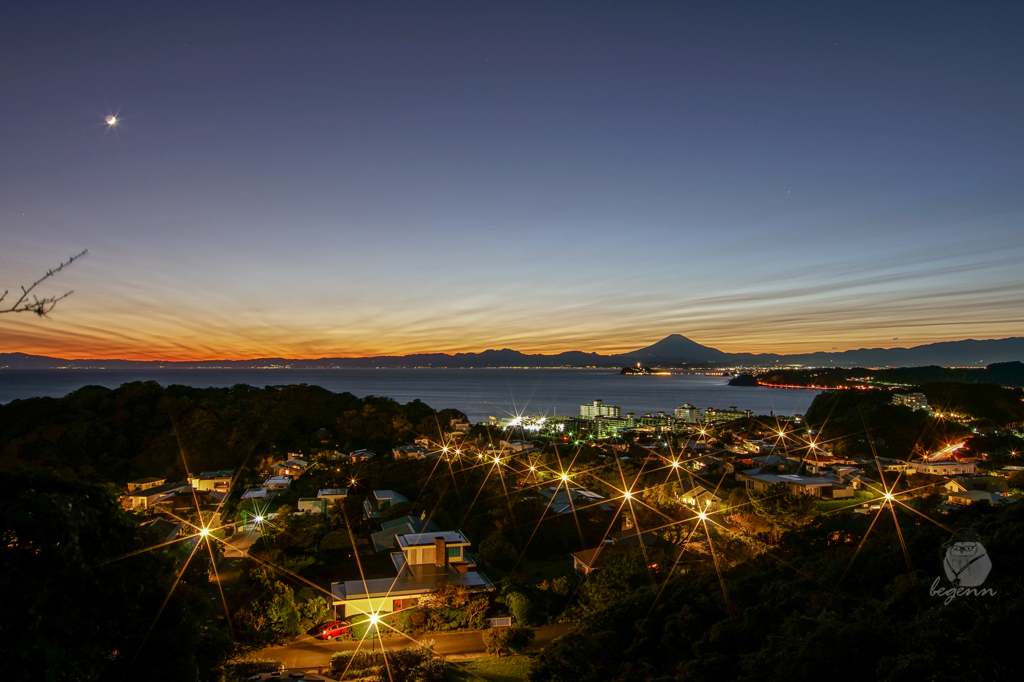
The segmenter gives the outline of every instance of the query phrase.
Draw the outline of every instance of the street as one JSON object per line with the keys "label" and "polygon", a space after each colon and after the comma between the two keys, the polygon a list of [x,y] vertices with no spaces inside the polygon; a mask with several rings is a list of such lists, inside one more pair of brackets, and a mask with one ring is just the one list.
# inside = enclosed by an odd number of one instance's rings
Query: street
{"label": "street", "polygon": [[[417,641],[434,642],[433,651],[446,656],[485,653],[485,648],[482,641],[482,631],[452,633],[431,633],[416,637],[397,636],[362,642],[346,641],[323,641],[308,635],[302,635],[289,644],[264,649],[254,653],[251,657],[283,660],[286,668],[305,668],[329,665],[331,657],[335,652],[383,646],[388,649],[399,649],[414,645]],[[535,640],[530,648],[534,650],[541,649],[556,638],[570,632],[572,623],[541,626],[535,629]]]}

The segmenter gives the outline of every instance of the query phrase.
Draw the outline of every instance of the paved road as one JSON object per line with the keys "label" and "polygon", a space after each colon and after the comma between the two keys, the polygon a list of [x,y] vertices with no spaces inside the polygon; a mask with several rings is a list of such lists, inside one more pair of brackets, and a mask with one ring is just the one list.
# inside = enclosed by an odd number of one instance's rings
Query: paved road
{"label": "paved road", "polygon": [[[283,660],[286,668],[306,668],[329,665],[331,656],[337,651],[354,650],[359,646],[359,642],[347,641],[323,641],[304,634],[285,646],[267,648],[255,653],[250,657]],[[431,633],[414,638],[398,637],[390,637],[379,640],[362,642],[362,648],[369,648],[371,644],[376,648],[401,649],[415,644],[417,640],[434,641],[434,652],[446,655],[459,655],[485,653],[485,648],[482,641],[482,631],[453,633]],[[535,628],[536,635],[531,649],[540,649],[556,638],[570,631],[572,624],[556,624]]]}
{"label": "paved road", "polygon": [[234,534],[225,540],[224,557],[244,557],[248,555],[249,548],[261,537],[261,532],[256,530],[248,530]]}

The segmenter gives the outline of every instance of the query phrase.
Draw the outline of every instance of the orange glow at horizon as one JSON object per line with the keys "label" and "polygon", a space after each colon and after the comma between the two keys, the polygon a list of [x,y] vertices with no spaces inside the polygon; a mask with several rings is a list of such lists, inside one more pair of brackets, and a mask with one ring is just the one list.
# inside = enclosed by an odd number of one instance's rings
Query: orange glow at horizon
{"label": "orange glow at horizon", "polygon": [[[166,262],[95,251],[55,280],[45,294],[74,290],[46,319],[22,314],[0,315],[0,350],[76,360],[93,359],[156,361],[227,361],[278,358],[285,360],[398,356],[422,353],[476,353],[509,348],[526,354],[552,355],[569,351],[593,352],[602,355],[629,354],[676,332],[702,345],[731,353],[796,353],[913,346],[943,341],[1021,336],[1016,309],[1020,302],[1011,285],[999,296],[962,286],[938,299],[930,291],[916,297],[906,291],[888,291],[854,305],[842,285],[820,293],[785,282],[777,287],[770,282],[743,294],[637,299],[632,293],[604,294],[593,301],[566,284],[566,295],[553,298],[530,290],[512,298],[499,287],[475,291],[471,283],[441,278],[425,283],[368,276],[364,287],[346,292],[350,283],[327,270],[311,272],[302,286],[322,293],[308,301],[272,283],[296,274],[269,261],[260,276],[238,272],[230,279],[197,256]],[[4,273],[5,288],[38,277],[37,263],[58,262],[62,255],[45,252],[17,262]]]}

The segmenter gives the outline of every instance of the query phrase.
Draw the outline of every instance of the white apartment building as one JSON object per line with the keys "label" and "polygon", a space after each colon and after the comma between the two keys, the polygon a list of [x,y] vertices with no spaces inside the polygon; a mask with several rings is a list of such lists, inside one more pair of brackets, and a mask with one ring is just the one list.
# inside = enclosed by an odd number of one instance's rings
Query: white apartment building
{"label": "white apartment building", "polygon": [[596,400],[590,405],[585,404],[580,406],[580,417],[591,419],[598,417],[620,417],[620,409],[618,406],[604,405],[602,400]]}

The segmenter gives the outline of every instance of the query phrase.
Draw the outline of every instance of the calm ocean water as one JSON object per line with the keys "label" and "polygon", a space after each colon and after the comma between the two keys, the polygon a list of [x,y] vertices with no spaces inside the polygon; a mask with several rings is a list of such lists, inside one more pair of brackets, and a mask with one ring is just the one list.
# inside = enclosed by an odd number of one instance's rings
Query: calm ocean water
{"label": "calm ocean water", "polygon": [[486,421],[489,416],[503,417],[515,413],[578,414],[580,405],[597,399],[638,414],[672,410],[686,402],[701,408],[725,408],[733,406],[766,415],[772,413],[786,415],[805,412],[819,391],[728,386],[726,377],[687,375],[657,376],[621,376],[617,370],[548,369],[424,369],[250,370],[246,369],[170,370],[0,370],[0,403],[34,397],[60,397],[89,384],[115,388],[127,382],[154,380],[163,385],[181,384],[196,387],[228,387],[242,383],[258,387],[305,383],[336,392],[349,392],[359,397],[384,395],[403,403],[419,399],[436,409],[455,408],[465,412],[472,422]]}

